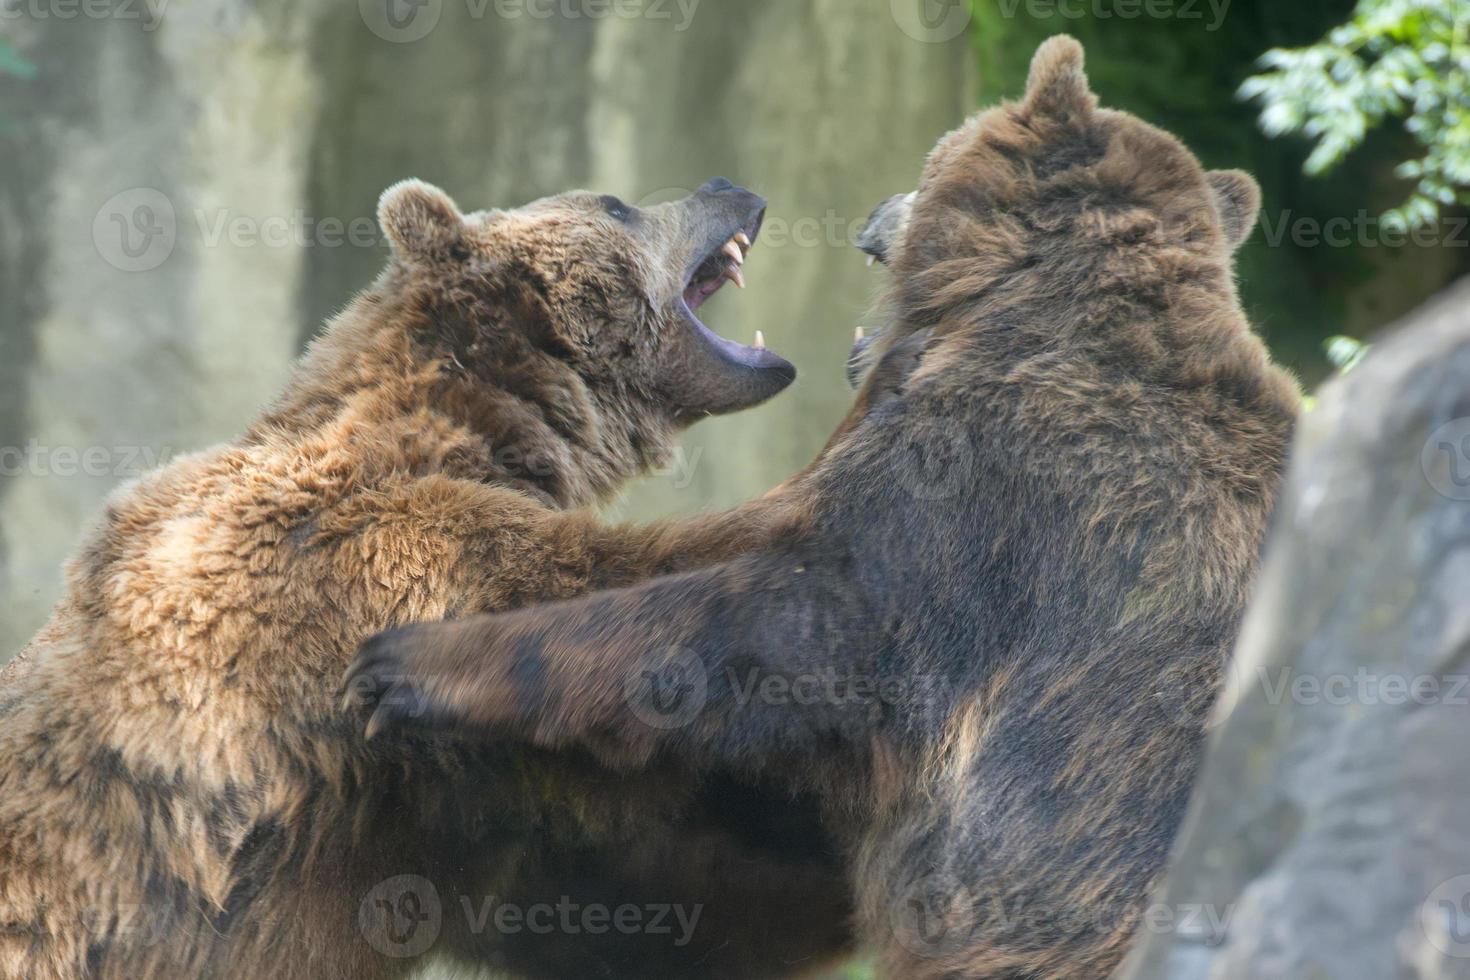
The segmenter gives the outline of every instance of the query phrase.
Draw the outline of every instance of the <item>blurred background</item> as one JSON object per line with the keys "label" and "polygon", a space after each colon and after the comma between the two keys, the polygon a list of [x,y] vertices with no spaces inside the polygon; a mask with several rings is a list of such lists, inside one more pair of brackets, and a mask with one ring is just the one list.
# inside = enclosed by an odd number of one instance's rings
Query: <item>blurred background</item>
{"label": "blurred background", "polygon": [[[762,492],[811,458],[848,404],[844,357],[884,272],[868,269],[850,241],[877,200],[913,186],[925,151],[973,107],[1019,93],[1032,49],[1045,35],[1068,30],[1086,43],[1093,86],[1106,104],[1131,110],[1182,137],[1212,167],[1246,167],[1263,183],[1266,212],[1239,268],[1246,305],[1274,351],[1312,386],[1331,370],[1323,342],[1334,335],[1365,337],[1470,268],[1470,240],[1453,199],[1400,165],[1424,155],[1423,132],[1401,123],[1393,95],[1335,124],[1347,142],[1326,151],[1309,95],[1330,106],[1352,82],[1330,58],[1274,61],[1275,80],[1240,91],[1269,49],[1315,44],[1356,16],[1349,0],[401,0],[0,0],[0,663],[18,650],[44,619],[61,586],[61,564],[112,488],[170,458],[236,435],[278,388],[319,324],[376,274],[386,258],[371,217],[380,190],[407,175],[441,184],[467,209],[510,205],[578,186],[645,203],[681,195],[717,174],[757,189],[772,201],[765,230],[748,263],[748,291],[724,290],[706,309],[714,329],[748,343],[757,328],[801,370],[795,386],[761,410],[698,425],[671,468],[630,489],[611,511],[634,519],[723,506]],[[1465,59],[1466,0],[1365,2],[1356,14],[1448,17],[1451,59]],[[1431,235],[1389,236],[1377,216],[1410,202],[1408,217]],[[1410,36],[1432,76],[1442,53]],[[1372,44],[1335,34],[1350,53]]]}

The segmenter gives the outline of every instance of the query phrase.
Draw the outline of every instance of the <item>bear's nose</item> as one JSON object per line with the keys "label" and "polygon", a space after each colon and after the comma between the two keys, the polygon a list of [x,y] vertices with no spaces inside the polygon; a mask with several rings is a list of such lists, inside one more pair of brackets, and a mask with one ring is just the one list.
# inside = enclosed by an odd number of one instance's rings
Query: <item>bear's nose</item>
{"label": "bear's nose", "polygon": [[711,194],[732,190],[736,187],[732,182],[723,177],[715,177],[706,182],[700,189],[700,193]]}

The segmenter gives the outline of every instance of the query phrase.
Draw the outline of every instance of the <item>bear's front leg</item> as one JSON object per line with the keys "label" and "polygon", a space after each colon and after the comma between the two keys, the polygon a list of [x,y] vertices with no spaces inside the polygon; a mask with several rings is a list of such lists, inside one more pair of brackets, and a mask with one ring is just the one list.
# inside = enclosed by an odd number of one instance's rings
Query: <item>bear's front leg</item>
{"label": "bear's front leg", "polygon": [[812,561],[790,554],[764,554],[623,589],[506,614],[401,629],[375,637],[363,646],[345,681],[347,701],[372,708],[368,735],[396,726],[492,731],[547,747],[583,746],[612,761],[636,765],[661,752],[697,765],[750,766],[804,746],[860,739],[871,729],[870,703],[850,695],[855,683],[871,684],[872,673],[864,669],[877,645],[870,612],[839,563]]}

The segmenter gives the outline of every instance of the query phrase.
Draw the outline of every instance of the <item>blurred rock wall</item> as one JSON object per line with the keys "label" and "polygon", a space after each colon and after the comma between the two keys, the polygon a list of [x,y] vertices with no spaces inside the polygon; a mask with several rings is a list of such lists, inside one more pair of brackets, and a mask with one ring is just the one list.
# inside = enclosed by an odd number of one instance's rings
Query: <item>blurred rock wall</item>
{"label": "blurred rock wall", "polygon": [[764,490],[814,454],[850,399],[841,372],[851,336],[878,283],[850,246],[851,230],[882,196],[913,186],[924,152],[966,112],[971,85],[965,4],[916,0],[118,0],[114,3],[0,0],[0,33],[39,68],[35,79],[0,82],[0,566],[0,662],[21,648],[59,593],[62,563],[113,487],[168,458],[234,436],[283,382],[293,359],[323,319],[374,276],[385,258],[371,220],[381,188],[410,174],[444,185],[466,209],[510,205],[580,185],[640,202],[668,199],[717,174],[758,189],[773,201],[764,234],[748,264],[748,291],[726,290],[706,308],[713,328],[747,342],[757,328],[801,370],[797,385],[764,409],[696,427],[671,471],[635,487],[614,510],[635,518],[726,505]]}
{"label": "blurred rock wall", "polygon": [[1325,387],[1316,408],[1303,418],[1259,581],[1219,706],[1211,746],[1165,885],[1144,917],[1137,948],[1119,980],[1470,980],[1470,794],[1461,763],[1470,733],[1470,621],[1464,597],[1470,585],[1470,284],[1467,278],[1389,333],[1356,369]]}

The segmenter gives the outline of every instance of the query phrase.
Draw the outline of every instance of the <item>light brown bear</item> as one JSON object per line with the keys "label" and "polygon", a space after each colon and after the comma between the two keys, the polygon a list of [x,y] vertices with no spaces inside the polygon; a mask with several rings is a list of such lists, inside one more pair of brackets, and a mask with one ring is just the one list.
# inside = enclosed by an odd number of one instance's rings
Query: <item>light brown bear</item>
{"label": "light brown bear", "polygon": [[[116,493],[69,569],[67,591],[46,628],[5,671],[0,685],[0,976],[7,978],[381,978],[399,976],[441,954],[533,977],[766,977],[843,951],[850,903],[824,840],[800,799],[722,776],[693,778],[677,768],[617,778],[584,755],[487,748],[416,735],[363,744],[355,715],[338,708],[338,680],[362,637],[397,623],[497,610],[711,562],[783,535],[802,507],[773,498],[746,513],[645,529],[606,527],[584,511],[665,457],[678,430],[700,417],[755,405],[785,388],[795,372],[780,356],[713,335],[693,311],[739,269],[762,223],[764,200],[719,178],[687,199],[642,210],[594,193],[569,193],[514,210],[462,215],[442,192],[413,180],[388,189],[378,212],[393,258],[383,275],[328,325],[277,402],[236,442],[184,459]],[[531,910],[562,901],[603,911],[544,932]]]}

